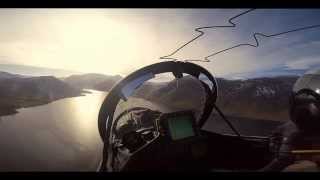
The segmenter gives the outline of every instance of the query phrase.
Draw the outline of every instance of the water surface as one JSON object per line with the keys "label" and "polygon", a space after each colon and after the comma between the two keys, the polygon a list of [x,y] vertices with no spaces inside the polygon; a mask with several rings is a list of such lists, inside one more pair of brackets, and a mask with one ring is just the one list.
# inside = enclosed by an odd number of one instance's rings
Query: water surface
{"label": "water surface", "polygon": [[0,117],[0,171],[95,171],[98,165],[101,156],[102,144],[98,131],[97,123],[97,119],[101,103],[106,96],[106,92],[94,91],[89,90],[93,93],[85,96],[61,99],[45,105],[21,109],[18,109],[19,113],[13,115]]}

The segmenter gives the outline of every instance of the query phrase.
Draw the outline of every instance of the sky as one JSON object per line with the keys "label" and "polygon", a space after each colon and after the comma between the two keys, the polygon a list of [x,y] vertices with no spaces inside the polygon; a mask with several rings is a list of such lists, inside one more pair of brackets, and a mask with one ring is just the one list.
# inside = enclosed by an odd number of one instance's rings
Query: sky
{"label": "sky", "polygon": [[[0,9],[0,21],[2,25],[0,29],[0,64],[15,64],[68,70],[87,73],[101,73],[111,75],[119,74],[124,76],[146,65],[162,61],[159,57],[167,55],[183,44],[199,34],[194,29],[202,26],[229,25],[228,19],[248,9]],[[294,32],[271,38],[259,37],[260,44],[258,48],[244,46],[210,57],[211,63],[195,62],[205,67],[216,76],[234,78],[242,78],[265,75],[269,76],[301,73],[312,68],[320,67],[320,28],[316,28],[298,32]],[[320,9],[258,9],[233,20],[237,27],[232,28],[226,28],[206,29],[204,35],[171,57],[182,59],[203,59],[205,56],[240,43],[255,43],[252,35],[256,32],[267,34],[272,34],[307,26],[320,24]]]}

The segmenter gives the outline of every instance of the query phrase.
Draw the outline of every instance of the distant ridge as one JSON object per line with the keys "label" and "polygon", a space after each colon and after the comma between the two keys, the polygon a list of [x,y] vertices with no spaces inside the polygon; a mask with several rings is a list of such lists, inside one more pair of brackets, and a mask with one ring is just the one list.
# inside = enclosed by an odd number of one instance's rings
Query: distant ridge
{"label": "distant ridge", "polygon": [[93,89],[103,91],[107,91],[117,82],[123,78],[119,75],[116,75],[112,76],[108,75],[93,73],[86,73],[88,74],[72,75],[70,76],[62,79],[63,81],[72,86],[77,88],[86,89]]}
{"label": "distant ridge", "polygon": [[14,74],[18,74],[26,76],[47,76],[64,77],[76,74],[81,74],[83,73],[79,72],[68,70],[59,69],[51,68],[40,67],[23,65],[11,64],[0,64],[0,71],[2,71]]}
{"label": "distant ridge", "polygon": [[56,100],[68,97],[73,97],[82,95],[85,92],[78,88],[73,87],[69,85],[61,80],[55,77],[51,76],[47,76],[31,77],[12,74],[5,72],[0,72],[0,116],[4,115],[8,115],[12,114],[17,113],[17,109],[24,107],[28,107],[46,104]]}
{"label": "distant ridge", "polygon": [[[223,112],[230,116],[257,119],[261,119],[277,121],[285,121],[289,120],[288,112],[289,102],[289,97],[293,85],[299,76],[279,76],[277,77],[272,77],[256,78],[245,80],[230,80],[219,78],[217,80],[219,90],[217,103]],[[187,76],[179,80],[179,88],[176,88],[176,80],[162,84],[151,84],[151,83],[144,85],[138,89],[135,95],[155,102],[172,106],[176,108],[189,109],[194,109],[196,110],[203,106],[202,103],[204,95],[204,91],[199,84],[198,81],[193,78]]]}

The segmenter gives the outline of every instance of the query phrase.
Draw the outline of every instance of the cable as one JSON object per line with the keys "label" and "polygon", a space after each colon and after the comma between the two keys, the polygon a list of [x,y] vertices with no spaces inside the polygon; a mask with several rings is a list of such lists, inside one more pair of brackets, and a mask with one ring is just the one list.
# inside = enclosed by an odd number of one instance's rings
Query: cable
{"label": "cable", "polygon": [[243,44],[239,44],[229,48],[227,48],[223,50],[217,52],[205,57],[205,60],[210,62],[210,60],[208,58],[216,55],[229,50],[242,46],[249,46],[257,48],[260,45],[257,37],[258,35],[264,37],[273,37],[281,35],[292,32],[300,31],[308,29],[316,28],[320,27],[320,24],[318,25],[309,26],[305,27],[296,29],[283,32],[269,35],[267,35],[260,33],[254,33],[253,38],[254,36],[255,42],[255,44],[248,44],[250,43]]}
{"label": "cable", "polygon": [[238,137],[242,137],[241,135],[236,129],[233,125],[227,118],[224,114],[218,107],[215,103],[214,106],[214,107],[219,114],[223,119],[229,126],[232,130]]}
{"label": "cable", "polygon": [[[178,61],[178,59],[169,57],[172,56],[189,44],[196,40],[205,34],[206,33],[200,30],[205,29],[219,28],[236,27],[236,24],[231,21],[237,18],[254,10],[255,9],[250,9],[235,16],[230,18],[228,21],[231,25],[223,26],[209,26],[196,28],[195,31],[200,33],[199,35],[192,39],[175,50],[175,51],[168,55],[160,57],[160,59],[166,59],[176,61]],[[202,61],[204,60],[199,60]]]}
{"label": "cable", "polygon": [[[293,32],[305,30],[307,29],[318,28],[320,27],[320,24],[316,25],[308,26],[291,30],[290,30],[283,32],[272,34],[267,35],[262,33],[255,33],[254,32],[253,37],[255,40],[255,44],[245,43],[240,44],[227,48],[211,54],[207,56],[202,59],[190,59],[182,60],[186,62],[189,61],[209,62],[211,62],[209,58],[232,49],[243,46],[248,46],[257,48],[260,44],[258,39],[257,36],[268,37],[273,37]],[[195,31],[200,33],[199,35],[189,41],[178,48],[170,54],[165,56],[160,57],[160,59],[166,59],[176,61],[180,59],[169,57],[172,56],[191,43],[205,34],[206,33],[200,30],[204,29],[221,28],[225,28],[229,27],[231,28],[236,27],[236,24],[232,21],[237,18],[248,13],[253,11],[257,9],[251,9],[246,11],[245,11],[235,16],[230,18],[228,21],[231,25],[223,26],[215,26],[199,27],[195,29]]]}

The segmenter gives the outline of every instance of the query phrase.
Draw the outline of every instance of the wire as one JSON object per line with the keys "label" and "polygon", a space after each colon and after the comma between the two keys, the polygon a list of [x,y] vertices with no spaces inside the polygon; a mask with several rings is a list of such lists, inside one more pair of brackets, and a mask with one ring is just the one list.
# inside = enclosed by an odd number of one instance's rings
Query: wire
{"label": "wire", "polygon": [[[211,62],[209,58],[219,54],[230,50],[236,48],[243,46],[248,46],[257,48],[260,44],[258,38],[258,36],[265,37],[273,37],[278,36],[289,33],[299,31],[320,27],[320,23],[319,25],[315,25],[303,27],[278,33],[272,34],[267,35],[262,33],[257,33],[257,32],[253,34],[253,37],[255,41],[255,44],[246,43],[238,44],[234,46],[227,48],[211,54],[207,56],[202,59],[186,59],[182,61],[192,61],[207,62]],[[249,9],[235,16],[231,17],[228,21],[230,25],[218,26],[209,26],[199,27],[194,30],[199,33],[201,33],[195,37],[176,49],[175,51],[168,55],[160,57],[160,59],[164,59],[168,60],[179,61],[179,59],[171,57],[181,50],[204,35],[205,34],[204,29],[223,28],[232,28],[236,27],[236,24],[232,21],[237,18],[255,10],[257,9]],[[215,105],[215,107],[214,107],[220,115],[230,127],[234,132],[237,136],[241,137],[240,133],[236,130],[232,124],[226,117],[220,109]]]}
{"label": "wire", "polygon": [[205,60],[210,62],[210,60],[208,58],[216,55],[229,50],[242,46],[249,46],[257,48],[260,44],[257,37],[258,35],[264,37],[273,37],[285,34],[292,32],[300,31],[308,29],[316,28],[320,27],[320,24],[318,25],[309,26],[305,27],[296,29],[283,32],[269,35],[267,35],[260,33],[254,33],[253,38],[254,36],[255,42],[255,44],[248,44],[250,43],[243,44],[239,44],[229,48],[227,48],[223,50],[217,52],[205,57]]}
{"label": "wire", "polygon": [[214,106],[214,107],[219,114],[223,119],[229,126],[232,130],[238,137],[242,137],[241,135],[236,129],[233,125],[224,114],[218,107],[215,103]]}
{"label": "wire", "polygon": [[[209,26],[196,28],[195,31],[200,33],[200,34],[189,41],[178,48],[170,54],[165,56],[160,57],[160,59],[166,59],[171,60],[178,61],[178,59],[169,57],[172,56],[178,52],[189,44],[196,40],[205,34],[206,33],[200,30],[205,29],[219,28],[236,27],[236,24],[233,22],[231,21],[237,18],[254,10],[255,9],[250,9],[235,16],[230,18],[228,21],[231,25],[221,26]],[[204,61],[202,60],[201,60],[199,61]]]}
{"label": "wire", "polygon": [[[202,59],[190,59],[182,60],[186,62],[189,61],[210,62],[211,62],[209,58],[232,49],[243,46],[248,46],[257,48],[260,44],[257,36],[268,37],[273,37],[278,36],[289,33],[299,31],[315,28],[319,28],[320,24],[316,25],[308,26],[291,30],[290,30],[283,32],[272,34],[267,35],[262,33],[255,33],[254,32],[253,37],[255,40],[255,44],[245,43],[239,44],[219,51],[211,54],[207,56]],[[235,19],[239,17],[255,10],[257,9],[250,9],[230,18],[228,21],[231,25],[223,26],[213,26],[199,27],[195,29],[195,31],[200,33],[199,35],[189,41],[178,48],[170,54],[165,56],[160,57],[160,59],[165,59],[169,60],[178,61],[179,59],[170,57],[172,56],[188,45],[196,40],[205,34],[206,33],[200,30],[204,29],[223,28],[232,28],[236,27],[236,24],[232,21]]]}

